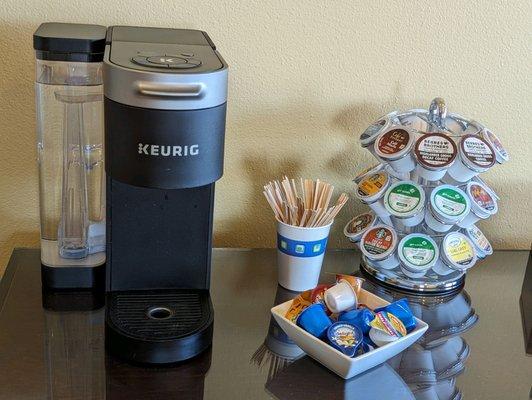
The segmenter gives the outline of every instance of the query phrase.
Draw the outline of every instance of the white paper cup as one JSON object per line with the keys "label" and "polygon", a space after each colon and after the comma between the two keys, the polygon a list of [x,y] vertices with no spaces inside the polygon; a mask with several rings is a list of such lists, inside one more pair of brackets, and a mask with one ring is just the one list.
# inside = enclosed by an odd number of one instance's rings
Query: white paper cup
{"label": "white paper cup", "polygon": [[290,225],[277,221],[277,242],[278,283],[284,288],[295,291],[304,291],[316,287],[318,283],[322,264],[332,223],[326,226],[318,227],[298,227]]}
{"label": "white paper cup", "polygon": [[344,311],[357,307],[357,297],[353,287],[345,280],[341,280],[340,282],[325,291],[324,298],[326,304],[329,310],[334,313],[338,313]]}

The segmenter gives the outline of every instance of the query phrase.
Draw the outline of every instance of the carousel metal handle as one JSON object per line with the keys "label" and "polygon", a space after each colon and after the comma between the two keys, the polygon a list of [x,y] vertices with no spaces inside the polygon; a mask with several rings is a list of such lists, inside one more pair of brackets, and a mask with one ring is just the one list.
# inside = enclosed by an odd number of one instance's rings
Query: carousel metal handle
{"label": "carousel metal handle", "polygon": [[445,129],[445,120],[447,116],[447,107],[444,99],[439,97],[433,99],[430,105],[428,118],[430,123],[436,126],[441,129]]}

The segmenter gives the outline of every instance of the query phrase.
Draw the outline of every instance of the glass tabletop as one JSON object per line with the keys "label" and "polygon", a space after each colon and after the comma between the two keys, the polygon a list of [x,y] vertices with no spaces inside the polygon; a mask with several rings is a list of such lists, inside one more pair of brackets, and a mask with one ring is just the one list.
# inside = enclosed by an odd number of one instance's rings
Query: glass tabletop
{"label": "glass tabletop", "polygon": [[[147,367],[132,365],[106,354],[105,342],[103,295],[80,293],[50,294],[41,290],[39,250],[17,249],[14,253],[0,286],[0,399],[307,399],[486,399],[529,399],[532,381],[532,357],[525,354],[518,300],[528,257],[528,251],[499,251],[471,270],[467,277],[465,289],[451,296],[407,296],[416,316],[428,322],[430,328],[420,341],[386,363],[349,380],[343,380],[307,356],[289,340],[271,318],[270,307],[298,295],[276,285],[276,250],[216,249],[213,254],[211,294],[215,310],[213,347],[195,359],[170,367]],[[359,253],[349,250],[327,251],[321,281],[333,282],[335,273],[358,273]],[[365,288],[390,301],[406,295],[366,280]]]}

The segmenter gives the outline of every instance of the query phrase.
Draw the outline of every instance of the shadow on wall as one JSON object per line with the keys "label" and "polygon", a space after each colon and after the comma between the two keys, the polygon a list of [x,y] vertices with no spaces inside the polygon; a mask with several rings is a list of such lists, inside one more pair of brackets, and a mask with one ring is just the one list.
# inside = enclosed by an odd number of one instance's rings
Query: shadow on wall
{"label": "shadow on wall", "polygon": [[[364,158],[357,157],[358,138],[363,129],[392,106],[387,105],[381,106],[369,103],[364,103],[348,106],[329,119],[318,104],[295,104],[283,107],[281,112],[267,114],[259,113],[248,114],[248,118],[239,116],[231,120],[227,129],[226,160],[228,164],[226,181],[222,181],[223,189],[219,192],[224,207],[230,205],[232,209],[215,227],[214,242],[215,246],[261,247],[275,247],[275,226],[272,213],[262,193],[264,184],[274,179],[279,179],[286,175],[292,178],[324,178],[335,186],[335,199],[343,190],[353,198],[351,178],[359,171],[375,162],[369,152],[360,153]],[[331,248],[348,246],[342,233],[343,227],[350,217],[364,210],[364,206],[351,199],[334,224],[329,244]],[[231,144],[232,137],[250,137],[256,138],[252,153],[236,160],[227,158],[238,157],[241,152],[232,151]],[[343,150],[328,156],[331,152],[330,148],[338,147],[338,142]],[[225,188],[232,185],[243,185],[235,190]],[[232,175],[238,170],[239,179]],[[253,131],[253,136],[245,133]]]}
{"label": "shadow on wall", "polygon": [[0,274],[6,264],[13,247],[28,246],[36,247],[39,243],[38,222],[38,191],[35,134],[34,91],[34,65],[32,43],[32,33],[37,26],[29,24],[21,24],[17,22],[17,25],[4,23],[0,25],[0,51],[3,55],[0,79],[0,94],[1,114],[0,137]]}

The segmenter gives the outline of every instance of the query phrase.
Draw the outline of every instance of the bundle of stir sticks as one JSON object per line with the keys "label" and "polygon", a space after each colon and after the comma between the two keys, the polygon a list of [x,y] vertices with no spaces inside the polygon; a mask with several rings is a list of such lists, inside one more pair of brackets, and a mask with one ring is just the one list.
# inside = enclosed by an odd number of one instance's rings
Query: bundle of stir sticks
{"label": "bundle of stir sticks", "polygon": [[331,223],[342,208],[346,203],[349,197],[344,193],[342,193],[334,206],[329,206],[333,192],[334,186],[319,180],[314,181],[309,179],[299,179],[299,192],[295,180],[285,176],[281,182],[276,180],[265,185],[263,192],[277,219],[282,222],[292,225],[302,227],[314,227],[325,226]]}

